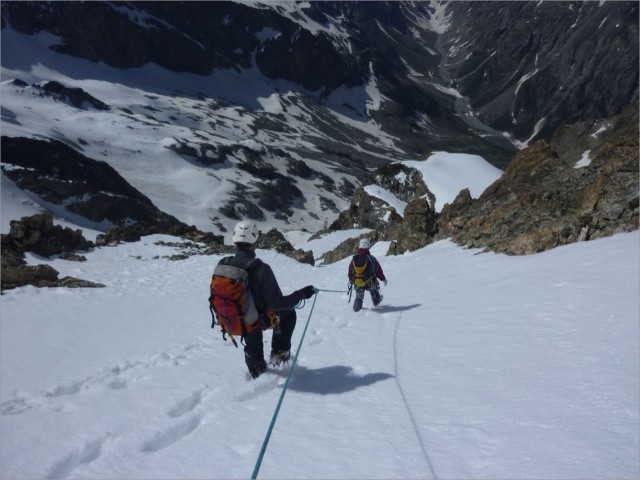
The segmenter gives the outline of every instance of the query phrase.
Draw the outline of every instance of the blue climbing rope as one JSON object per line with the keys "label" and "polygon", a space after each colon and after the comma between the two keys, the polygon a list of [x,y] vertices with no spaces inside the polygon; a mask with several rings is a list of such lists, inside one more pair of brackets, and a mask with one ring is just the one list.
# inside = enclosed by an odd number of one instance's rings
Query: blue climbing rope
{"label": "blue climbing rope", "polygon": [[[325,292],[346,293],[345,291],[341,290],[331,290],[314,288],[314,294],[316,294],[321,291]],[[306,304],[306,300],[302,298],[294,307],[294,309],[302,309],[304,308]],[[314,302],[315,304],[315,299]]]}
{"label": "blue climbing rope", "polygon": [[301,348],[315,305],[317,298],[317,293],[321,290],[317,289],[314,289],[314,300],[305,327],[292,363],[289,369],[287,377],[277,405],[266,435],[262,445],[261,450],[252,474],[251,479],[256,479],[273,429],[289,384],[290,379],[294,368],[297,362]]}

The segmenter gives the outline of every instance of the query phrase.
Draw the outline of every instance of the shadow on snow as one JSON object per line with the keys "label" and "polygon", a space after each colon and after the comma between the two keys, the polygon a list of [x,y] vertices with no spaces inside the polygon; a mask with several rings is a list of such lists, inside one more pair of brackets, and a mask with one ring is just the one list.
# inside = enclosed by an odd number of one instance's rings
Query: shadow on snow
{"label": "shadow on snow", "polygon": [[297,365],[289,386],[290,389],[298,392],[315,393],[323,395],[332,394],[342,394],[356,389],[360,387],[367,386],[393,377],[393,375],[386,373],[372,373],[361,375],[354,373],[353,368],[345,366],[335,366],[312,369]]}
{"label": "shadow on snow", "polygon": [[369,310],[376,313],[387,313],[400,312],[416,308],[422,305],[420,304],[413,304],[411,305],[401,306],[385,305],[381,305],[377,307],[373,308],[363,308],[363,310]]}

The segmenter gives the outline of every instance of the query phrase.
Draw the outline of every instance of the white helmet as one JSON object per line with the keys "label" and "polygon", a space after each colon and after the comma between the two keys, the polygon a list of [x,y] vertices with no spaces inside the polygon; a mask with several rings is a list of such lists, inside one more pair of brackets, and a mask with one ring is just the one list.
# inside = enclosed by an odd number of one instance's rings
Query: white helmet
{"label": "white helmet", "polygon": [[359,248],[362,249],[369,249],[371,246],[370,241],[366,238],[364,238],[359,241]]}
{"label": "white helmet", "polygon": [[259,232],[257,226],[254,222],[248,221],[242,221],[238,222],[234,228],[232,239],[233,243],[245,243],[253,245],[258,239]]}

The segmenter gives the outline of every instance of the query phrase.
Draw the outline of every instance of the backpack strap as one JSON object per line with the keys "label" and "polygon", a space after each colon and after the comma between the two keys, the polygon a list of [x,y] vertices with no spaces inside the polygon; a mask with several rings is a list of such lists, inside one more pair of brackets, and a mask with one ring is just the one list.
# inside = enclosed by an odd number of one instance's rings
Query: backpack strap
{"label": "backpack strap", "polygon": [[[253,257],[242,267],[247,273],[248,277],[250,273],[250,269],[255,265],[259,265],[260,261],[257,257]],[[241,324],[242,333],[241,336],[241,344],[246,345],[244,340],[248,333],[244,319],[240,322]],[[251,282],[248,283],[248,288],[251,289]],[[252,301],[255,302],[255,300]]]}
{"label": "backpack strap", "polygon": [[376,267],[377,263],[375,259],[369,254],[367,256],[372,266],[372,271],[373,269],[372,276],[367,280],[375,279],[377,274],[377,269]]}
{"label": "backpack strap", "polygon": [[356,268],[357,266],[355,261],[358,254],[352,256],[351,267],[349,273],[349,277],[350,283],[352,286],[355,279],[356,272]]}
{"label": "backpack strap", "polygon": [[255,264],[260,263],[260,259],[256,258],[258,257],[253,257],[247,262],[243,268],[249,273],[250,268]]}

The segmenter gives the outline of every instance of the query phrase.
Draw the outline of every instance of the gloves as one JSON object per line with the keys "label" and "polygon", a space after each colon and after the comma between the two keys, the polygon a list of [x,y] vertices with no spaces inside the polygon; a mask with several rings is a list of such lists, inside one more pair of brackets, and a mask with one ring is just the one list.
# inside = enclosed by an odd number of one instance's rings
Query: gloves
{"label": "gloves", "polygon": [[383,282],[385,287],[386,285],[387,287],[388,282],[389,281],[385,279]]}
{"label": "gloves", "polygon": [[308,299],[312,297],[316,292],[316,289],[311,285],[309,285],[299,290],[302,299]]}

